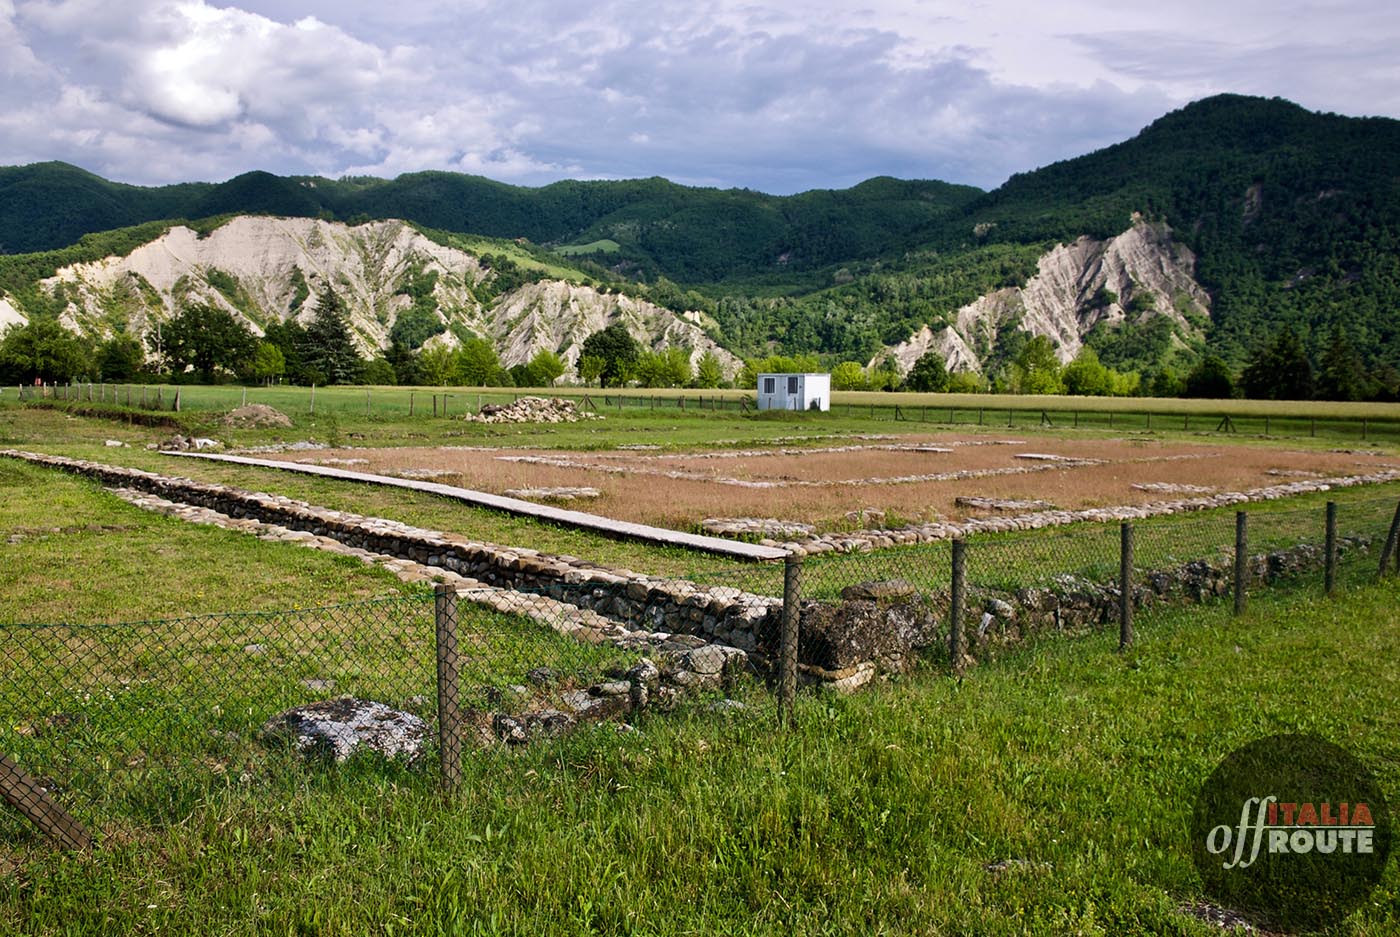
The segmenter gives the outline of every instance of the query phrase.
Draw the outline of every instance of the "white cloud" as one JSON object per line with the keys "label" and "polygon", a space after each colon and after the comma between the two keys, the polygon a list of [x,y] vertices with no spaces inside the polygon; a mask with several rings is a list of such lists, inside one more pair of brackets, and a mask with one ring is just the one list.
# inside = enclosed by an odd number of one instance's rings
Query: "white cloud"
{"label": "white cloud", "polygon": [[781,190],[844,185],[881,173],[995,185],[1008,175],[1126,138],[1159,114],[1195,96],[1226,90],[1289,96],[1310,106],[1348,112],[1400,114],[1400,76],[1390,51],[1400,43],[1400,12],[1367,4],[1192,0],[1164,5],[1026,4],[1017,0],[869,0],[858,8],[832,0],[753,3],[743,0],[603,0],[590,4],[505,0],[243,0],[234,6],[198,0],[0,0],[0,163],[60,157],[122,180],[146,182],[225,177],[257,167],[279,172],[376,173],[448,168],[534,183],[564,176],[669,176],[680,181]]}

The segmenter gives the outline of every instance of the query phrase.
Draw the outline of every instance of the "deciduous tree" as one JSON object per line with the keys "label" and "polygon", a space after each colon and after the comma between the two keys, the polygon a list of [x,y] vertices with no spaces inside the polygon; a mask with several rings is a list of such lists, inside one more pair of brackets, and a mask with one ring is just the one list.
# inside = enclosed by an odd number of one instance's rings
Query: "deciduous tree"
{"label": "deciduous tree", "polygon": [[195,303],[186,306],[164,326],[162,333],[165,355],[170,363],[172,372],[177,378],[191,367],[202,382],[212,383],[216,369],[235,371],[245,369],[255,353],[256,342],[250,331],[228,311],[207,303]]}
{"label": "deciduous tree", "polygon": [[82,342],[52,317],[33,318],[28,324],[9,326],[0,340],[0,373],[6,383],[29,383],[36,379],[47,382],[68,381],[85,374],[91,366],[90,358]]}
{"label": "deciduous tree", "polygon": [[586,338],[581,349],[581,356],[596,358],[602,361],[603,367],[599,377],[603,386],[621,386],[627,382],[641,354],[641,347],[622,324],[614,323]]}

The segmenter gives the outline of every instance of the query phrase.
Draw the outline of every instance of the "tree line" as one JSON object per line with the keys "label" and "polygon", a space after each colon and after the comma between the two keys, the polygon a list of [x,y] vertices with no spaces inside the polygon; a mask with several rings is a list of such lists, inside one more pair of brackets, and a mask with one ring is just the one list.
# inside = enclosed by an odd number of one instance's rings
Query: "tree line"
{"label": "tree line", "polygon": [[[988,360],[987,374],[948,371],[938,351],[926,351],[903,376],[891,357],[870,369],[853,360],[830,365],[814,354],[753,357],[731,381],[718,357],[709,350],[692,363],[692,350],[678,346],[657,350],[645,348],[618,322],[587,336],[571,377],[586,385],[668,388],[754,388],[758,373],[830,372],[835,390],[1041,394],[1267,399],[1400,400],[1400,374],[1393,369],[1370,370],[1345,329],[1337,327],[1315,367],[1299,334],[1287,327],[1257,349],[1242,369],[1235,370],[1219,355],[1207,354],[1180,375],[1167,367],[1145,373],[1108,366],[1089,342],[1072,361],[1061,365],[1051,340],[1016,329],[1004,330]],[[292,318],[270,324],[260,339],[227,310],[205,303],[191,303],[149,332],[144,341],[123,330],[96,344],[70,332],[54,316],[37,316],[26,324],[12,326],[0,336],[0,380],[7,384],[77,380],[203,382],[235,379],[250,383],[439,385],[547,387],[569,374],[567,363],[553,350],[541,350],[527,363],[505,368],[490,341],[469,334],[454,347],[441,343],[415,348],[395,337],[387,351],[367,361],[356,351],[343,299],[328,285],[317,294],[315,311],[306,326]]]}

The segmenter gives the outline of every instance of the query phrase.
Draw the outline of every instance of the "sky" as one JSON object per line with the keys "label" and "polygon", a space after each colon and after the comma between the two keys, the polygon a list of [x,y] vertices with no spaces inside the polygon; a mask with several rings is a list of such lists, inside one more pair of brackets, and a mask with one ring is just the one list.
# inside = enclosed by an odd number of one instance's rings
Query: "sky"
{"label": "sky", "polygon": [[1285,97],[1313,110],[1400,118],[1400,3],[1326,0],[1176,0],[1172,2],[945,0],[605,0],[569,3],[552,0],[245,0],[233,5],[194,0],[0,0],[0,166],[61,159],[115,180],[141,184],[221,180],[255,168],[287,174],[382,176],[427,169],[462,171],[529,186],[566,178],[666,177],[685,184],[750,188],[773,193],[845,187],[875,175],[942,180],[993,188],[1012,175],[1122,141],[1171,109],[1218,92]]}

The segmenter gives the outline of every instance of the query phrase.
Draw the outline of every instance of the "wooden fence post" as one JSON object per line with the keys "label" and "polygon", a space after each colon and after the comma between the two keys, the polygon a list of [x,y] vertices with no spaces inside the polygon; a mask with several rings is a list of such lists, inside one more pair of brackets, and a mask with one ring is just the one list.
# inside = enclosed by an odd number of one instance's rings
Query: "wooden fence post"
{"label": "wooden fence post", "polygon": [[462,734],[462,714],[460,708],[460,683],[458,639],[459,610],[456,590],[445,584],[437,584],[434,589],[434,608],[436,644],[438,724],[441,779],[446,790],[454,790],[461,784],[463,743]]}
{"label": "wooden fence post", "polygon": [[952,560],[949,619],[949,647],[953,673],[961,673],[963,668],[963,658],[965,654],[965,642],[963,632],[963,624],[965,597],[965,553],[966,541],[960,537],[952,541]]}
{"label": "wooden fence post", "polygon": [[310,406],[309,411],[311,415],[314,415],[315,390],[317,385],[313,382],[310,389]]}
{"label": "wooden fence post", "polygon": [[1132,581],[1134,561],[1134,531],[1131,522],[1126,521],[1121,524],[1120,539],[1120,640],[1119,649],[1124,650],[1131,646],[1133,639],[1133,588]]}
{"label": "wooden fence post", "polygon": [[61,807],[38,781],[27,774],[10,757],[0,754],[0,793],[7,802],[22,813],[45,833],[66,848],[81,850],[91,846],[91,837],[85,828]]}
{"label": "wooden fence post", "polygon": [[1400,504],[1398,504],[1381,555],[1378,571],[1378,576],[1385,577],[1392,556],[1396,554],[1397,548],[1397,542],[1400,538]]}
{"label": "wooden fence post", "polygon": [[1334,594],[1336,583],[1337,561],[1337,520],[1338,504],[1333,501],[1328,501],[1326,505],[1325,524],[1325,593],[1330,596]]}
{"label": "wooden fence post", "polygon": [[790,553],[784,560],[784,588],[779,663],[779,717],[782,722],[790,727],[793,722],[797,675],[797,658],[800,622],[801,584],[802,557]]}
{"label": "wooden fence post", "polygon": [[1247,597],[1248,551],[1247,512],[1239,511],[1236,516],[1235,558],[1234,567],[1234,613],[1241,616],[1246,609]]}

